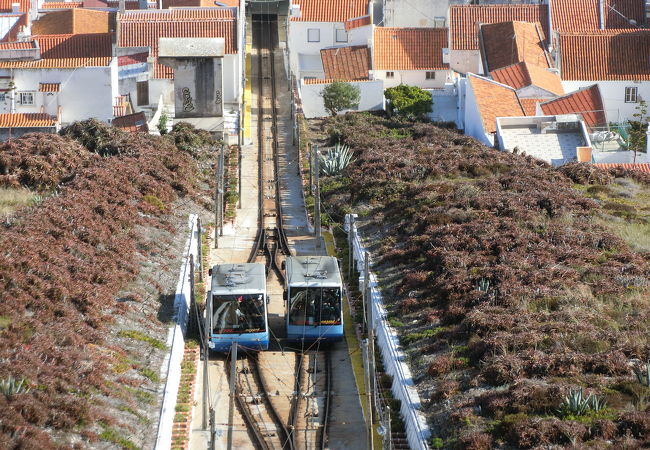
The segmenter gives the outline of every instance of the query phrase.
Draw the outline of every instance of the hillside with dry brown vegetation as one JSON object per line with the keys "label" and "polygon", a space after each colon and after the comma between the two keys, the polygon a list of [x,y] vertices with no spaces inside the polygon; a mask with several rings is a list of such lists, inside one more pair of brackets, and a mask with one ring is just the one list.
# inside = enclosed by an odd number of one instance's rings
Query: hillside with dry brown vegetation
{"label": "hillside with dry brown vegetation", "polygon": [[207,163],[199,150],[211,142],[208,136],[180,126],[167,137],[128,134],[91,120],[74,124],[57,135],[32,134],[0,144],[0,187],[38,193],[37,200],[5,217],[0,236],[0,387],[0,448],[30,448],[89,447],[101,440],[129,449],[155,437],[160,366],[166,352],[167,314],[161,301],[170,299],[169,285],[177,280],[179,257],[187,236],[185,204],[206,201],[201,197],[202,165]]}
{"label": "hillside with dry brown vegetation", "polygon": [[[325,146],[339,141],[352,147],[355,159],[342,175],[322,178],[323,207],[338,221],[348,212],[357,212],[363,234],[367,237],[393,324],[409,360],[434,435],[432,448],[516,448],[585,446],[627,448],[650,445],[650,390],[647,378],[639,370],[650,357],[650,181],[647,175],[621,170],[607,172],[577,162],[557,169],[532,158],[493,150],[455,131],[428,124],[393,121],[367,114],[348,114],[313,125],[312,132]],[[575,408],[581,392],[585,401]]]}

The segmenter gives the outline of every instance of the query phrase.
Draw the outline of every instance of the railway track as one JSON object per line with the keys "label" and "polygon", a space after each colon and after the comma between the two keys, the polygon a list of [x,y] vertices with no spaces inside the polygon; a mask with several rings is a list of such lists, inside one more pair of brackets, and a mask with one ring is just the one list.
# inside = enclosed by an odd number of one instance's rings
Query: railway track
{"label": "railway track", "polygon": [[[278,402],[271,399],[276,393],[267,387],[260,362],[260,354],[246,354],[238,361],[236,401],[255,447],[259,449],[327,449],[327,427],[329,420],[331,381],[331,365],[329,351],[295,352],[294,380],[285,381],[294,384],[288,414],[277,407]],[[277,30],[277,20],[263,16],[253,21],[253,42],[257,52],[257,65],[258,171],[258,231],[247,262],[256,262],[259,258],[264,257],[268,276],[274,273],[280,284],[284,286],[284,274],[278,261],[281,255],[292,255],[283,225],[280,191],[280,174],[275,75],[275,53]]]}

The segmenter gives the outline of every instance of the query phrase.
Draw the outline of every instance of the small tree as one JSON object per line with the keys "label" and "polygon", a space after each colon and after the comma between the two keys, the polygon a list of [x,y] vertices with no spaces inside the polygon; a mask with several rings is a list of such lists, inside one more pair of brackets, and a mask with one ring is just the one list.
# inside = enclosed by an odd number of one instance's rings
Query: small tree
{"label": "small tree", "polygon": [[332,116],[336,116],[338,112],[347,109],[358,107],[360,100],[360,91],[358,87],[349,83],[341,82],[333,82],[324,88],[321,93],[324,103],[324,107]]}
{"label": "small tree", "polygon": [[413,119],[423,118],[426,114],[432,111],[432,94],[418,87],[401,84],[395,87],[386,89],[384,94],[388,102],[388,110],[389,114],[396,114],[412,120]]}
{"label": "small tree", "polygon": [[647,147],[646,138],[647,140],[646,132],[648,129],[648,124],[649,120],[647,103],[643,100],[640,100],[636,108],[637,113],[633,114],[634,120],[628,120],[629,127],[628,130],[628,149],[634,152],[634,161],[636,164],[636,157],[638,152],[645,152]]}
{"label": "small tree", "polygon": [[168,117],[166,113],[162,112],[159,118],[158,122],[157,127],[161,135],[165,135],[168,131],[167,127],[168,121]]}

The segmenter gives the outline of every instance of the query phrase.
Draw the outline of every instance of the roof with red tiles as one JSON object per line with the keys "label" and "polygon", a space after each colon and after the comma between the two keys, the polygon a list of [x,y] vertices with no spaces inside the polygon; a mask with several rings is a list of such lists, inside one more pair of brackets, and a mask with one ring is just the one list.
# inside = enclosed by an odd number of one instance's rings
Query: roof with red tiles
{"label": "roof with red tiles", "polygon": [[543,114],[548,115],[575,114],[581,114],[586,125],[592,128],[604,125],[607,123],[601,94],[598,85],[594,85],[578,90],[553,100],[545,102],[540,105]]}
{"label": "roof with red tiles", "polygon": [[112,58],[112,33],[97,33],[95,34],[55,35],[34,36],[31,42],[0,44],[0,49],[21,49],[34,48],[35,43],[39,45],[41,60],[0,60],[0,68],[26,68],[31,69],[54,68],[100,67],[109,65]]}
{"label": "roof with red tiles", "polygon": [[355,80],[335,79],[304,79],[302,80],[303,84],[308,85],[313,84],[311,85],[322,84],[330,84],[336,82],[355,82],[353,83],[362,82],[366,82],[375,81],[373,80],[367,80],[369,79],[361,80]]}
{"label": "roof with red tiles", "polygon": [[290,21],[296,21],[319,22],[342,22],[368,15],[369,11],[369,4],[368,0],[292,0],[292,5],[300,5],[300,17],[291,16]]}
{"label": "roof with red tiles", "polygon": [[[595,31],[601,28],[600,0],[553,0],[551,4],[552,24],[554,30],[561,32],[576,32]],[[604,0],[603,5],[603,28],[614,29],[636,28],[628,22],[631,18],[639,24],[643,23],[645,11],[643,0]]]}
{"label": "roof with red tiles", "polygon": [[541,28],[535,23],[515,21],[481,25],[480,29],[483,53],[488,66],[488,71],[494,70],[520,62],[525,61],[543,67],[550,67],[550,57],[545,50]]}
{"label": "roof with red tiles", "polygon": [[127,115],[118,117],[112,120],[112,125],[123,130],[132,133],[143,132],[147,133],[149,131],[147,122],[146,117],[144,112],[138,112],[131,114]]}
{"label": "roof with red tiles", "polygon": [[19,3],[19,12],[25,13],[29,12],[31,0],[0,0],[0,12],[13,12],[13,3]]}
{"label": "roof with red tiles", "polygon": [[547,5],[520,5],[505,4],[501,5],[454,5],[449,7],[450,48],[457,50],[479,50],[478,32],[479,24],[488,24],[512,21],[519,21],[535,23],[540,26],[545,40],[548,35],[548,10]]}
{"label": "roof with red tiles", "polygon": [[450,66],[442,61],[442,49],[447,47],[448,30],[444,28],[406,28],[376,27],[374,31],[373,68],[377,70],[427,70],[446,69]]}
{"label": "roof with red tiles", "polygon": [[4,42],[0,43],[0,50],[24,50],[36,48],[36,44],[32,39],[31,41],[9,42]]}
{"label": "roof with red tiles", "polygon": [[538,87],[556,95],[563,95],[564,92],[559,75],[558,75],[538,66],[524,62],[521,62],[490,72],[490,76],[496,81],[505,84],[518,90],[531,85]]}
{"label": "roof with red tiles", "polygon": [[85,9],[81,8],[76,9],[72,8],[59,11],[54,11],[43,15],[36,21],[32,25],[32,35],[73,34],[107,33],[110,32],[109,19],[109,12]]}
{"label": "roof with red tiles", "polygon": [[594,166],[604,169],[617,168],[621,168],[625,169],[642,171],[643,172],[650,173],[650,164],[646,163],[640,163],[636,164],[630,163],[595,163]]}
{"label": "roof with red tiles", "polygon": [[32,128],[55,127],[57,122],[57,118],[44,113],[4,113],[0,115],[0,128]]}
{"label": "roof with red tiles", "polygon": [[638,30],[638,31],[614,33],[610,32],[590,33],[560,34],[561,76],[563,80],[584,80],[589,81],[612,80],[650,80],[650,66],[648,58],[650,54],[650,30]]}
{"label": "roof with red tiles", "polygon": [[[151,56],[157,57],[159,38],[190,37],[210,38],[223,37],[225,41],[225,53],[234,55],[237,51],[236,38],[237,34],[236,11],[230,8],[211,8],[209,9],[180,9],[139,11],[120,13],[117,18],[120,31],[118,41],[118,47],[130,47],[147,46],[151,48]],[[173,68],[156,63],[154,69],[154,78],[173,78]]]}
{"label": "roof with red tiles", "polygon": [[367,26],[371,25],[371,19],[370,15],[367,15],[362,17],[350,19],[345,22],[345,30],[349,32],[352,28],[353,29],[359,28],[363,26]]}
{"label": "roof with red tiles", "polygon": [[135,54],[118,56],[118,66],[124,66],[133,64],[137,64],[146,63],[148,59],[149,53],[147,52],[140,53]]}
{"label": "roof with red tiles", "polygon": [[548,101],[548,98],[523,98],[519,97],[519,100],[522,106],[526,116],[537,116],[536,112],[537,104]]}
{"label": "roof with red tiles", "polygon": [[41,6],[40,10],[55,9],[81,8],[84,2],[44,2]]}
{"label": "roof with red tiles", "polygon": [[491,80],[475,75],[469,75],[468,80],[472,88],[485,131],[491,133],[496,132],[496,117],[518,117],[526,115],[522,106],[514,89]]}
{"label": "roof with red tiles", "polygon": [[326,79],[342,79],[347,80],[368,79],[369,70],[371,69],[371,56],[370,49],[366,46],[350,46],[337,48],[323,49],[320,52]]}
{"label": "roof with red tiles", "polygon": [[60,90],[60,83],[39,83],[39,92],[59,92]]}

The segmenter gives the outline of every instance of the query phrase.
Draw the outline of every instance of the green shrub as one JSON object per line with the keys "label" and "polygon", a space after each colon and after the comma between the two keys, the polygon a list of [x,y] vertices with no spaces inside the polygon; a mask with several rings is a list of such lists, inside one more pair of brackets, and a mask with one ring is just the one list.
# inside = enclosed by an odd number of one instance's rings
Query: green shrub
{"label": "green shrub", "polygon": [[390,114],[402,116],[408,119],[414,119],[423,118],[428,113],[432,111],[432,94],[418,87],[401,84],[395,87],[386,89],[384,94],[388,102],[388,110]]}

